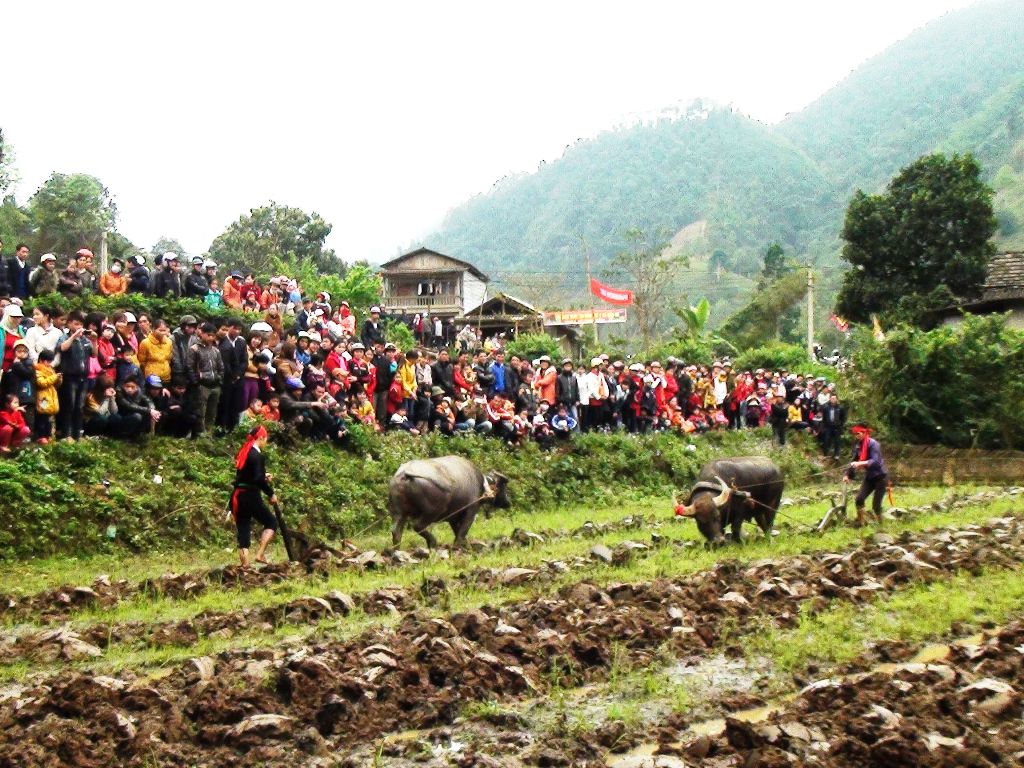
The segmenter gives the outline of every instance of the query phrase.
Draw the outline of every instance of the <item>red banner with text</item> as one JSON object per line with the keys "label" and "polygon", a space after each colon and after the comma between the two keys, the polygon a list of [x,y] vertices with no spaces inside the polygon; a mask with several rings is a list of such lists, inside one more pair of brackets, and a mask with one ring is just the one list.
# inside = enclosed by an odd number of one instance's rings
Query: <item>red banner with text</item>
{"label": "red banner with text", "polygon": [[590,279],[590,289],[592,294],[606,303],[625,306],[633,304],[633,292],[628,290],[612,288],[592,278]]}

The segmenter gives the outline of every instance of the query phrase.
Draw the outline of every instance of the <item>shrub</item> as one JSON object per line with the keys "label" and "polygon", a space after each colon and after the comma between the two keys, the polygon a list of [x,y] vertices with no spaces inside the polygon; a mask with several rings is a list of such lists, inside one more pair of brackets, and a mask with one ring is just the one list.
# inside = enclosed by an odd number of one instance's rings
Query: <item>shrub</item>
{"label": "shrub", "polygon": [[[782,451],[771,446],[766,432],[713,433],[693,441],[677,434],[629,435],[584,435],[547,453],[531,443],[511,450],[494,438],[446,438],[437,434],[415,437],[399,433],[380,436],[353,425],[348,450],[297,441],[291,431],[273,427],[268,458],[289,524],[327,540],[350,536],[375,523],[384,530],[388,481],[401,463],[414,458],[452,454],[464,455],[481,467],[508,474],[514,514],[528,516],[532,511],[564,505],[627,502],[639,496],[659,496],[668,499],[673,487],[687,488],[705,461],[720,455],[767,454],[778,460],[792,481],[813,472],[810,456],[817,454],[812,442]],[[59,554],[74,555],[128,548],[134,551],[179,546],[184,542],[230,546],[233,532],[223,516],[234,475],[233,460],[245,430],[224,438],[204,437],[196,442],[157,437],[137,445],[105,440],[31,448],[0,462],[0,496],[5,514],[0,517],[0,560]]]}
{"label": "shrub", "polygon": [[545,333],[525,333],[520,335],[506,346],[506,356],[517,355],[524,359],[531,360],[538,358],[543,355],[547,355],[557,362],[562,355],[562,350],[558,340]]}
{"label": "shrub", "polygon": [[783,369],[790,371],[803,371],[810,367],[810,363],[806,349],[799,345],[780,342],[772,342],[766,345],[745,350],[734,359],[734,368],[741,370],[754,370],[758,368],[775,371]]}
{"label": "shrub", "polygon": [[886,434],[919,443],[942,443],[950,446],[1024,450],[1024,411],[1019,407],[1024,398],[1024,332],[1007,328],[1006,318],[966,316],[961,327],[942,327],[927,331],[909,325],[890,328],[883,343],[875,340],[866,328],[854,334],[853,367],[849,375],[847,400],[854,410]]}

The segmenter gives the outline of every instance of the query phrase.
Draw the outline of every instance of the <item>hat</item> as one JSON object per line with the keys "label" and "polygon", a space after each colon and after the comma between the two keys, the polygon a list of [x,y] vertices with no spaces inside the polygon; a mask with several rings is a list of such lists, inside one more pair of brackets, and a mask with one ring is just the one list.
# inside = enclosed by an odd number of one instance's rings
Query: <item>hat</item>
{"label": "hat", "polygon": [[230,277],[240,279],[244,278],[241,272],[237,270],[235,270],[230,273]]}
{"label": "hat", "polygon": [[56,257],[51,253],[47,253],[42,255],[40,261],[43,262],[51,261],[56,262]]}
{"label": "hat", "polygon": [[76,256],[81,257],[85,257],[90,258],[94,256],[93,252],[87,248],[82,248],[77,251]]}
{"label": "hat", "polygon": [[341,303],[342,306],[349,306],[349,302],[346,300],[342,300]]}
{"label": "hat", "polygon": [[28,348],[28,344],[24,339],[18,338],[13,344],[13,349],[19,346],[23,346]]}
{"label": "hat", "polygon": [[371,315],[373,313],[380,313],[380,309],[379,306],[374,305],[376,306],[371,306],[370,311]]}
{"label": "hat", "polygon": [[124,321],[127,323],[137,323],[137,318],[133,313],[125,311],[124,316]]}
{"label": "hat", "polygon": [[629,366],[630,371],[638,372],[644,370],[644,366],[639,363],[634,363]]}
{"label": "hat", "polygon": [[270,278],[269,283],[269,284],[273,285],[278,284],[281,282],[281,278],[276,276]]}
{"label": "hat", "polygon": [[761,408],[761,403],[759,399],[756,395],[751,395],[747,400],[748,405],[754,405]]}
{"label": "hat", "polygon": [[311,342],[319,342],[323,341],[321,336],[318,332],[312,331],[308,333]]}
{"label": "hat", "polygon": [[322,291],[318,293],[318,296],[323,296],[325,301],[330,301],[331,297],[330,293],[326,291]]}
{"label": "hat", "polygon": [[391,423],[400,424],[404,422],[405,418],[401,413],[397,412],[392,415],[390,419]]}
{"label": "hat", "polygon": [[385,351],[392,350],[392,351],[397,350],[397,347],[392,343],[388,343],[384,346]]}
{"label": "hat", "polygon": [[359,342],[357,342],[350,345],[349,349],[354,351],[355,350],[365,350],[365,346]]}
{"label": "hat", "polygon": [[610,358],[608,354],[607,353],[603,353],[599,356],[602,361],[608,361]]}
{"label": "hat", "polygon": [[600,366],[603,361],[601,357],[595,357],[591,359],[590,364],[591,367],[595,367]]}
{"label": "hat", "polygon": [[316,309],[312,314],[316,317],[323,317],[325,312],[321,309]]}
{"label": "hat", "polygon": [[163,387],[163,382],[160,376],[156,374],[150,374],[145,379],[147,386],[154,387]]}
{"label": "hat", "polygon": [[250,326],[250,332],[269,333],[273,331],[273,329],[269,324],[264,321],[257,321]]}
{"label": "hat", "polygon": [[203,262],[203,267],[207,269],[212,268],[217,268],[217,264],[213,261],[208,259]]}
{"label": "hat", "polygon": [[190,314],[185,314],[180,319],[179,326],[198,325],[196,317]]}
{"label": "hat", "polygon": [[310,335],[308,331],[303,330],[298,332],[297,337],[298,338],[304,338],[309,339]]}
{"label": "hat", "polygon": [[625,366],[624,362],[620,360],[616,360],[612,365],[616,368],[624,368]]}
{"label": "hat", "polygon": [[546,362],[550,363],[551,361],[551,357],[547,355],[543,355],[539,358],[539,362]]}
{"label": "hat", "polygon": [[443,396],[445,393],[444,389],[438,386],[433,386],[430,392],[432,397],[437,396]]}
{"label": "hat", "polygon": [[178,259],[178,255],[174,252],[167,252],[162,255],[163,261],[175,261]]}
{"label": "hat", "polygon": [[8,317],[25,317],[21,306],[12,303],[8,307],[6,311]]}
{"label": "hat", "polygon": [[204,261],[201,256],[196,255],[191,258],[191,263],[194,265],[202,265]]}
{"label": "hat", "polygon": [[566,365],[572,365],[573,361],[569,358],[565,358],[561,361],[561,365],[565,366]]}
{"label": "hat", "polygon": [[287,377],[285,381],[286,387],[289,389],[303,389],[304,387],[303,382],[297,377]]}
{"label": "hat", "polygon": [[137,264],[141,265],[145,263],[146,259],[145,255],[140,253],[141,254],[136,254],[129,258],[133,261]]}

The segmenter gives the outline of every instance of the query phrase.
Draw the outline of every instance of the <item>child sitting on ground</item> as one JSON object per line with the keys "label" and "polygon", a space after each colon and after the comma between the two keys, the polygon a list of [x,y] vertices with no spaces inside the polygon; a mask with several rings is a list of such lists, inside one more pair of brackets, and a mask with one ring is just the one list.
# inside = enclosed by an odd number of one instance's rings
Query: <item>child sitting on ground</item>
{"label": "child sitting on ground", "polygon": [[264,420],[272,422],[278,422],[281,420],[280,407],[280,397],[276,394],[269,395],[268,402],[261,408],[261,415]]}
{"label": "child sitting on ground", "polygon": [[262,410],[264,405],[261,399],[255,398],[245,410],[241,413],[239,421],[241,425],[251,426],[263,419],[263,415]]}
{"label": "child sitting on ground", "polygon": [[27,425],[24,416],[25,407],[21,405],[18,396],[14,394],[6,394],[3,399],[3,406],[0,410],[0,453],[7,454],[29,440],[32,432]]}

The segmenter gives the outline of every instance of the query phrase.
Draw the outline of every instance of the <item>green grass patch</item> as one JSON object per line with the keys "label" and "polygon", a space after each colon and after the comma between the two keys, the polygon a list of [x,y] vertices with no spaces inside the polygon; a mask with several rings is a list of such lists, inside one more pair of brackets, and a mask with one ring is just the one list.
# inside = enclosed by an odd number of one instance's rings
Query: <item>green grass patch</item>
{"label": "green grass patch", "polygon": [[894,595],[863,605],[839,604],[819,614],[802,614],[798,626],[791,630],[768,630],[750,635],[746,645],[748,656],[769,658],[779,671],[790,674],[801,673],[812,663],[840,664],[854,661],[862,655],[871,642],[884,639],[915,643],[947,636],[952,626],[975,628],[1002,624],[1024,611],[1024,582],[1018,569],[990,569],[979,575],[960,574],[950,579],[915,585]]}

